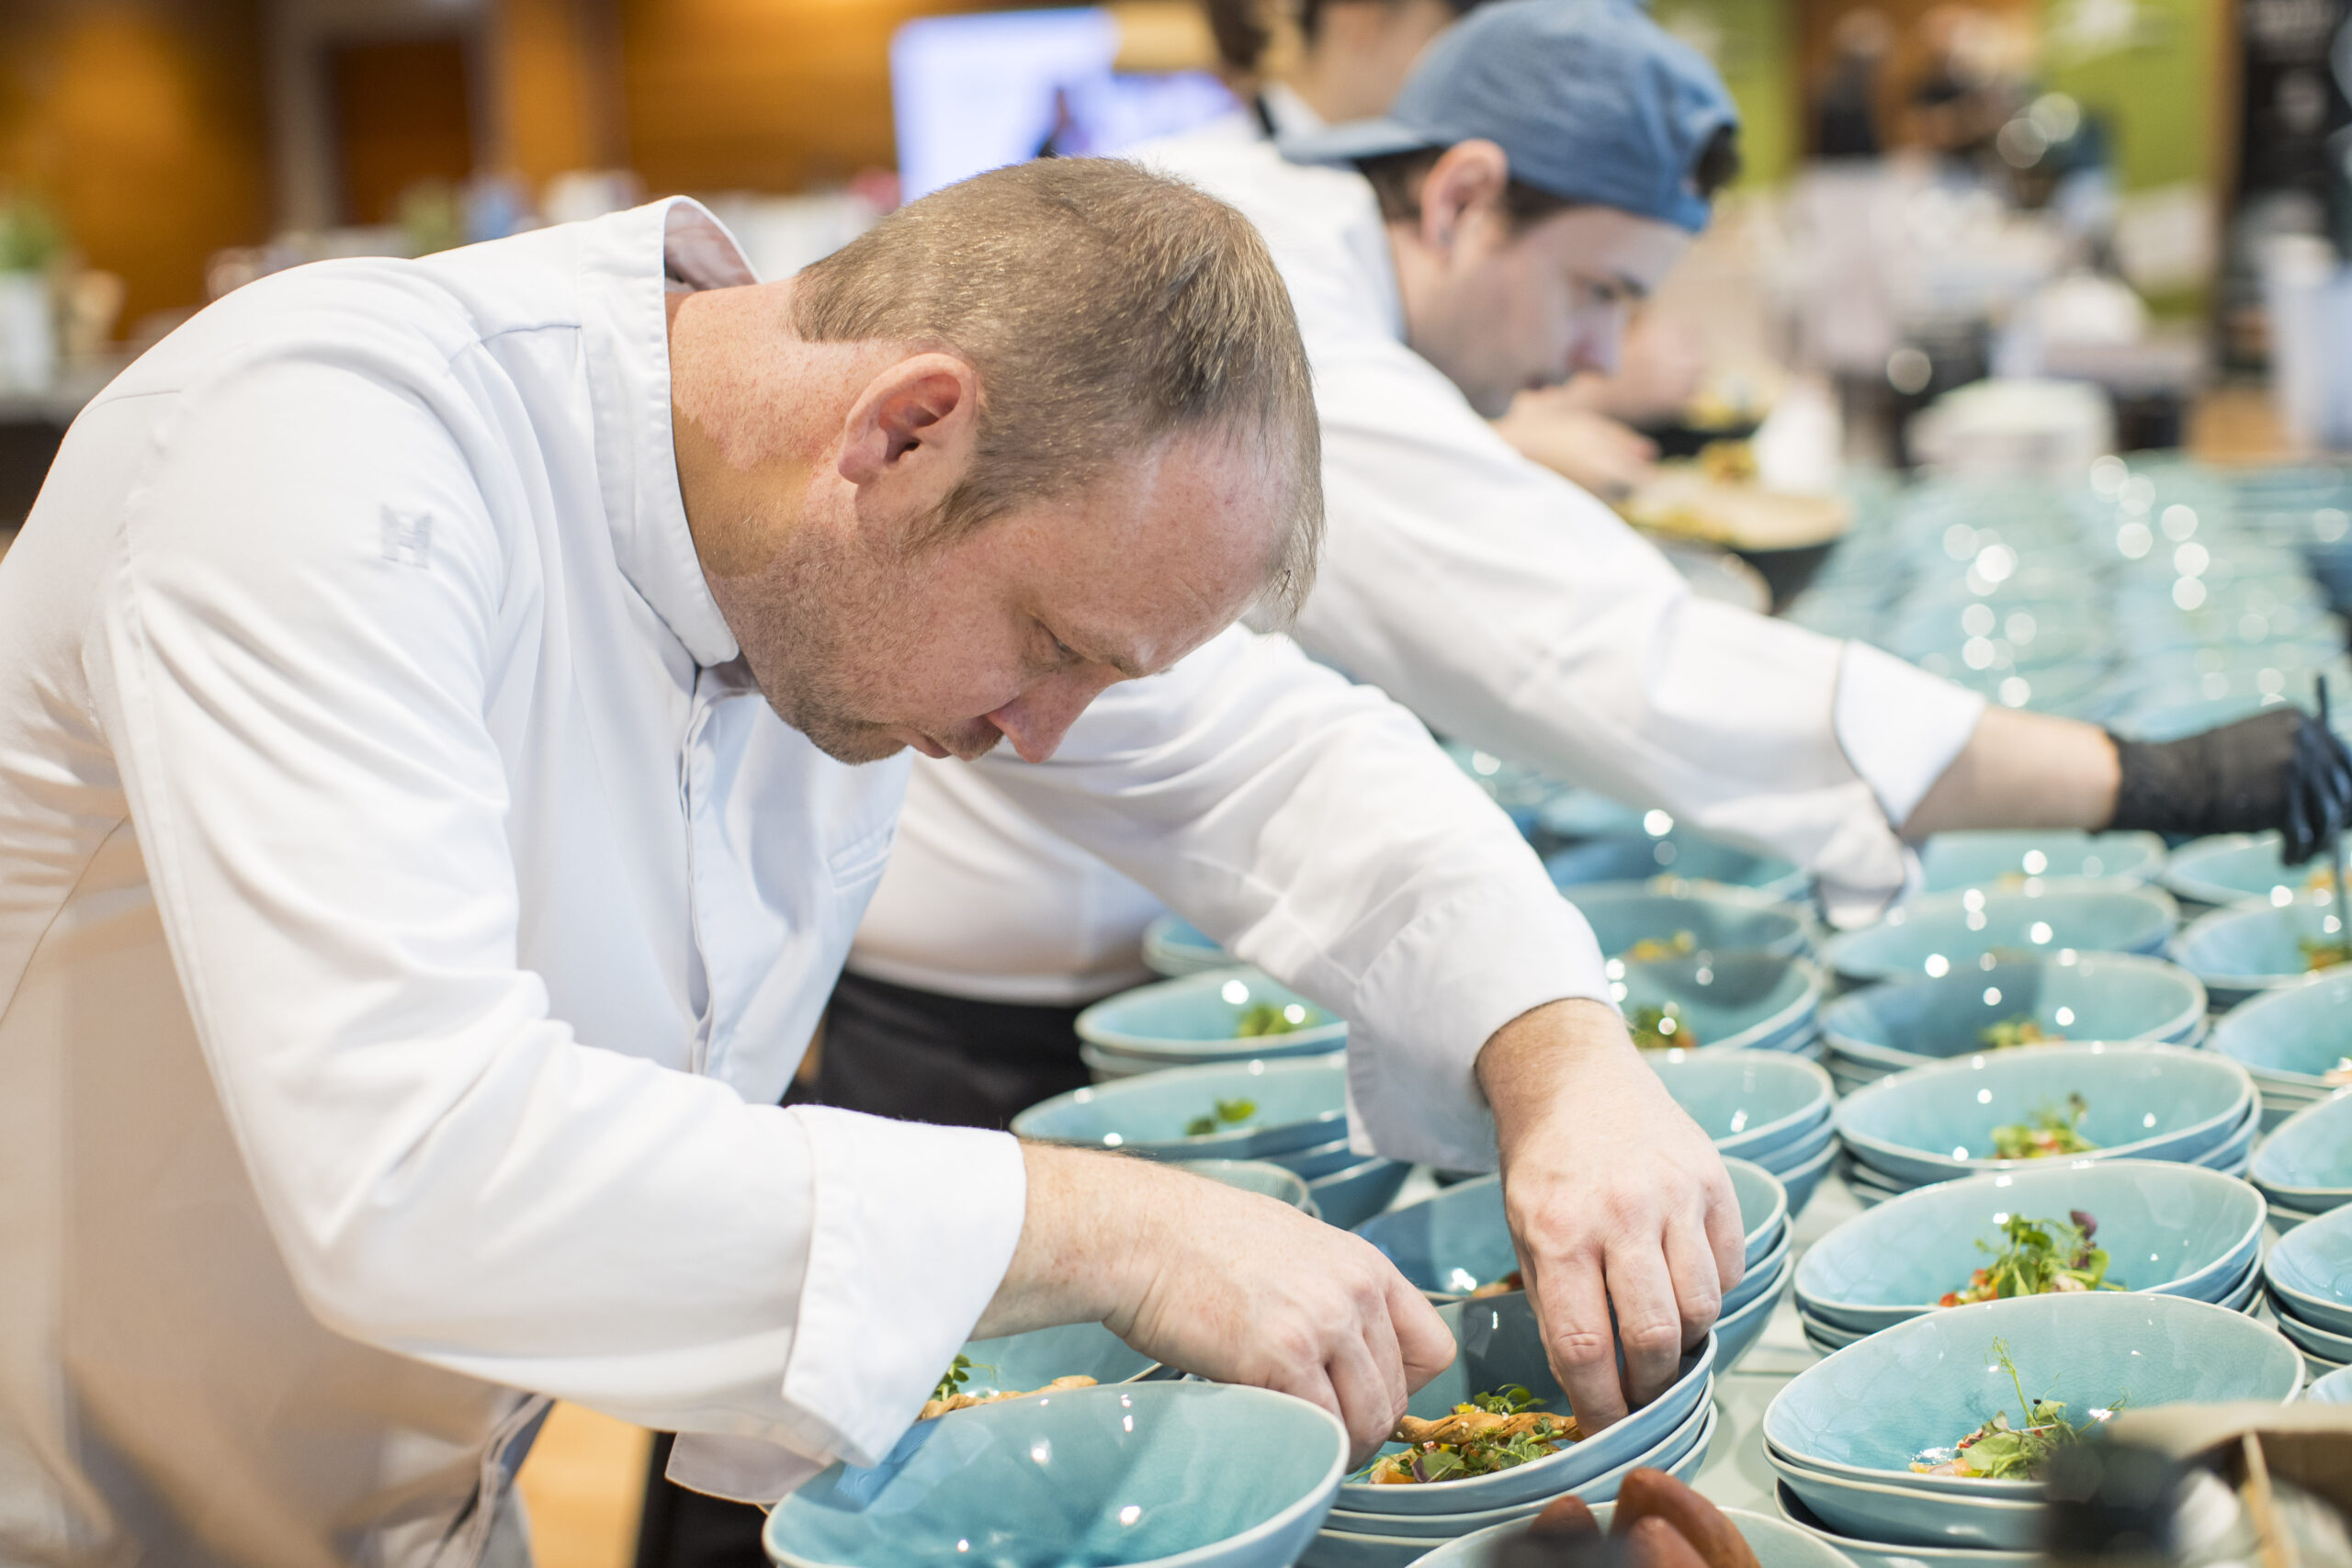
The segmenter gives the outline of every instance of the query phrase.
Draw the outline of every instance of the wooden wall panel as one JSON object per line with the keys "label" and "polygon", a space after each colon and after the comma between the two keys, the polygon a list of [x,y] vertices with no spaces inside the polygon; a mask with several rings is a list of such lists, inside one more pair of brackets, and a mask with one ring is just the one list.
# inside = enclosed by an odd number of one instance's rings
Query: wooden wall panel
{"label": "wooden wall panel", "polygon": [[218,247],[259,243],[269,229],[266,118],[262,86],[262,39],[258,0],[0,0],[0,184],[33,190],[55,204],[88,265],[121,275],[126,284],[125,324],[151,311],[199,305],[205,261]]}
{"label": "wooden wall panel", "polygon": [[475,144],[466,39],[454,36],[335,45],[328,59],[344,222],[368,225],[396,221],[399,196],[418,181],[435,180],[453,186],[462,184],[475,168]]}

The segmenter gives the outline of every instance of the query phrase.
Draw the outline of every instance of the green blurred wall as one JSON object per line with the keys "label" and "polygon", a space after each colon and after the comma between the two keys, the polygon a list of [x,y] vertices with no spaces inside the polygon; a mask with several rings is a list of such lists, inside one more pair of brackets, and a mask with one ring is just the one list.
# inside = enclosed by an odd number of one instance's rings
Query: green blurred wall
{"label": "green blurred wall", "polygon": [[2081,18],[2108,9],[2094,0],[2041,0],[2046,86],[2070,95],[2107,121],[2114,136],[2121,186],[2129,191],[2186,181],[2218,182],[2226,173],[2217,166],[2214,41],[2210,7],[2219,0],[2132,0],[2137,19],[2128,37],[2082,39]]}
{"label": "green blurred wall", "polygon": [[1660,24],[1706,52],[1715,62],[1738,104],[1743,120],[1741,141],[1746,165],[1742,184],[1751,186],[1775,185],[1792,172],[1802,145],[1794,0],[1657,0],[1651,10]]}

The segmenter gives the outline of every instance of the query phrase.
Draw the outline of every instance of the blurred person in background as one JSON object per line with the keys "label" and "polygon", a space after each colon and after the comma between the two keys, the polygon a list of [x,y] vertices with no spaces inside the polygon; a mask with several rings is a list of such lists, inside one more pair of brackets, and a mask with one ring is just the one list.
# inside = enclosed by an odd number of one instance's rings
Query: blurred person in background
{"label": "blurred person in background", "polygon": [[1994,156],[1995,138],[2019,104],[2019,87],[2004,72],[1999,22],[1981,8],[1962,3],[1933,6],[1917,24],[1926,62],[1907,92],[1905,122],[1905,144],[1935,153],[1953,166],[1997,174]]}
{"label": "blurred person in background", "polygon": [[1281,620],[1313,580],[1321,523],[1317,427],[1293,309],[1260,237],[1227,206],[1131,165],[1080,158],[1003,169],[924,198],[796,276],[760,285],[729,235],[684,198],[431,257],[301,266],[238,288],[122,373],[72,426],[0,589],[0,1561],[516,1568],[530,1557],[512,1479],[554,1396],[691,1436],[672,1460],[697,1486],[769,1503],[836,1461],[879,1463],[967,1338],[1096,1320],[1170,1366],[1292,1392],[1339,1415],[1362,1459],[1454,1349],[1434,1310],[1371,1247],[1283,1204],[1142,1161],[804,1105],[778,1106],[891,846],[911,750],[1001,777],[991,795],[1105,858],[1359,1020],[1350,1089],[1356,1134],[1412,1160],[1497,1163],[1512,1175],[1526,1259],[1600,1336],[1573,1374],[1597,1424],[1617,1393],[1615,1300],[1635,1400],[1662,1388],[1741,1271],[1738,1213],[1720,1159],[1636,1054],[1607,997],[1594,941],[1505,819],[1396,705],[1231,623],[1246,609]]}
{"label": "blurred person in background", "polygon": [[1831,61],[1816,94],[1814,145],[1815,155],[1825,160],[1875,159],[1884,151],[1878,125],[1878,98],[1881,73],[1893,42],[1893,27],[1883,13],[1869,6],[1839,15],[1831,30]]}

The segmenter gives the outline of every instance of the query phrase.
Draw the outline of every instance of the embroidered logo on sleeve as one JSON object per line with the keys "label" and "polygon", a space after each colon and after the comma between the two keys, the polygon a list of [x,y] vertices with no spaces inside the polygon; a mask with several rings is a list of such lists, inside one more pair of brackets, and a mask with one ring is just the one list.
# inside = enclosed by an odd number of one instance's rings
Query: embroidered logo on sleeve
{"label": "embroidered logo on sleeve", "polygon": [[428,567],[432,519],[429,513],[401,513],[387,508],[380,516],[380,553],[388,562],[420,568]]}

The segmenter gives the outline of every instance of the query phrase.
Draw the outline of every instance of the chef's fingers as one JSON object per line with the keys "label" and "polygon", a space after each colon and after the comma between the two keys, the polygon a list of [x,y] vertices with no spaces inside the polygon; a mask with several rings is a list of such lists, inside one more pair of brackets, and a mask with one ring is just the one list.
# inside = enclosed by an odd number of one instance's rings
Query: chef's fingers
{"label": "chef's fingers", "polygon": [[1329,1412],[1349,1427],[1351,1449],[1351,1469],[1363,1461],[1356,1456],[1356,1443],[1353,1427],[1349,1425],[1348,1413],[1324,1366],[1317,1363],[1286,1366],[1282,1372],[1263,1382],[1262,1385],[1273,1391],[1302,1399]]}
{"label": "chef's fingers", "polygon": [[1363,1463],[1387,1440],[1405,1407],[1400,1375],[1379,1365],[1377,1356],[1362,1332],[1336,1335],[1323,1372],[1340,1403],[1341,1418],[1348,1430],[1351,1448],[1351,1467]]}
{"label": "chef's fingers", "polygon": [[1623,1381],[1628,1404],[1636,1408],[1657,1397],[1672,1383],[1684,1342],[1683,1314],[1660,1231],[1612,1238],[1605,1263],[1606,1280],[1625,1362]]}
{"label": "chef's fingers", "polygon": [[1390,1314],[1389,1293],[1385,1281],[1375,1280],[1369,1288],[1370,1299],[1363,1315],[1361,1340],[1381,1379],[1384,1394],[1400,1415],[1410,1392],[1396,1329]]}
{"label": "chef's fingers", "polygon": [[1745,1278],[1745,1224],[1729,1175],[1718,1160],[1714,1170],[1705,1179],[1704,1235],[1715,1265],[1716,1276],[1721,1291],[1726,1294]]}
{"label": "chef's fingers", "polygon": [[1725,1289],[1713,1237],[1707,1226],[1702,1197],[1686,1213],[1668,1216],[1662,1251],[1679,1315],[1679,1334],[1677,1350],[1685,1350],[1702,1342],[1718,1317]]}
{"label": "chef's fingers", "polygon": [[1587,1435],[1614,1423],[1628,1414],[1617,1367],[1617,1349],[1598,1251],[1588,1250],[1570,1255],[1555,1255],[1539,1272],[1528,1271],[1527,1282],[1535,1301],[1551,1369],[1568,1398],[1571,1409]]}
{"label": "chef's fingers", "polygon": [[1419,1390],[1453,1362],[1457,1351],[1455,1338],[1433,1306],[1400,1275],[1392,1275],[1388,1284],[1388,1317],[1396,1337],[1405,1384],[1408,1393]]}

